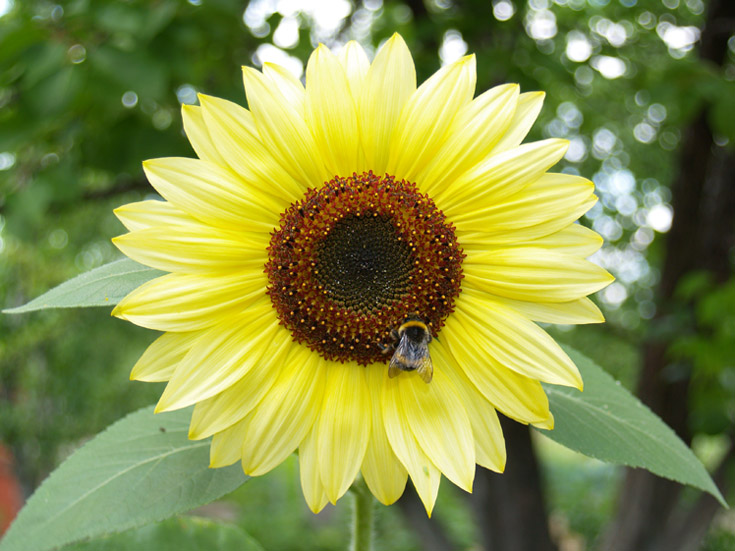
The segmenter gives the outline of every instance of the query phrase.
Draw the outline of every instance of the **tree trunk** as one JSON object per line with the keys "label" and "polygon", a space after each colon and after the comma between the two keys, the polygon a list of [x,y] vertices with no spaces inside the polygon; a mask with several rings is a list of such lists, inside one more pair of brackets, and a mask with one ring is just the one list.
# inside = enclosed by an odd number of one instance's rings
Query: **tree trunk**
{"label": "tree trunk", "polygon": [[476,521],[482,535],[483,547],[486,551],[554,551],[556,548],[550,540],[541,478],[528,427],[500,416],[508,454],[506,469],[502,475],[479,468],[476,475],[472,500]]}
{"label": "tree trunk", "polygon": [[[653,323],[663,323],[670,313],[675,291],[683,276],[695,270],[708,270],[719,282],[730,278],[729,252],[735,241],[735,187],[731,184],[735,171],[735,155],[714,143],[705,107],[685,131],[681,147],[679,175],[672,187],[674,218],[666,243],[665,256],[658,296],[658,314]],[[655,476],[643,470],[628,469],[620,494],[616,516],[605,538],[603,548],[610,551],[647,551],[657,549],[670,530],[681,487],[675,483]],[[692,440],[688,430],[688,396],[691,366],[670,363],[665,352],[677,335],[669,335],[664,338],[650,339],[644,344],[643,357],[644,363],[638,386],[638,396],[688,443]],[[727,41],[735,27],[735,3],[730,0],[715,0],[710,3],[707,21],[701,35],[700,58],[721,66],[727,54]],[[705,513],[710,521],[717,509],[710,504]]]}

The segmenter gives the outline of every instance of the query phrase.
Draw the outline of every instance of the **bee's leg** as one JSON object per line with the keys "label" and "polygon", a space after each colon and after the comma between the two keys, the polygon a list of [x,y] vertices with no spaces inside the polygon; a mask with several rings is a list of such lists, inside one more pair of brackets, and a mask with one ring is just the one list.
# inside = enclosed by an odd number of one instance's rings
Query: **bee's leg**
{"label": "bee's leg", "polygon": [[390,336],[393,342],[387,345],[383,343],[378,343],[377,345],[380,349],[383,354],[387,354],[395,349],[400,339],[398,332],[395,328],[390,331]]}

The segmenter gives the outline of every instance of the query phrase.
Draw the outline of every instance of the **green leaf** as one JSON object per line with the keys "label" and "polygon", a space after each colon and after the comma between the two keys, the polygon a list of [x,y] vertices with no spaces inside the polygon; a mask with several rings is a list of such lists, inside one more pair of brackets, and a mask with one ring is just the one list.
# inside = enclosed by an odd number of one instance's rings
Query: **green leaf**
{"label": "green leaf", "polygon": [[118,303],[122,298],[142,284],[165,273],[142,265],[129,259],[121,259],[84,273],[63,283],[24,305],[19,307],[3,310],[3,313],[16,314],[51,308],[66,308],[100,306],[112,306]]}
{"label": "green leaf", "polygon": [[657,475],[701,489],[713,495],[723,506],[727,507],[725,500],[702,464],[688,447],[664,422],[595,363],[575,350],[565,347],[566,351],[578,367],[583,377],[585,387],[583,392],[571,388],[552,385],[544,385],[550,400],[551,410],[555,418],[555,429],[539,431],[544,435],[561,444],[582,454],[608,462],[643,468]]}
{"label": "green leaf", "polygon": [[210,440],[190,441],[187,437],[190,409],[153,416],[153,407],[147,407],[129,415],[111,426],[77,451],[49,476],[28,501],[0,543],[0,551],[45,551],[87,538],[120,531],[163,519],[210,502],[234,490],[248,479],[238,464],[225,468],[208,469]]}
{"label": "green leaf", "polygon": [[228,551],[263,551],[262,547],[239,527],[196,517],[179,517],[151,525],[64,548],[64,551],[195,551],[207,550]]}

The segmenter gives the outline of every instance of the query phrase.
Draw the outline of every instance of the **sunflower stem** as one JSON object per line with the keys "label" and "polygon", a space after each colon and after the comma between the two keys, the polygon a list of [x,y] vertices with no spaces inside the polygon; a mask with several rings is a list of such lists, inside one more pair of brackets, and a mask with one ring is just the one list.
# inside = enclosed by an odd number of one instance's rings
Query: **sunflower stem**
{"label": "sunflower stem", "polygon": [[373,524],[374,516],[374,499],[371,492],[367,487],[362,478],[358,478],[350,489],[354,499],[353,508],[353,514],[352,537],[350,551],[372,551]]}

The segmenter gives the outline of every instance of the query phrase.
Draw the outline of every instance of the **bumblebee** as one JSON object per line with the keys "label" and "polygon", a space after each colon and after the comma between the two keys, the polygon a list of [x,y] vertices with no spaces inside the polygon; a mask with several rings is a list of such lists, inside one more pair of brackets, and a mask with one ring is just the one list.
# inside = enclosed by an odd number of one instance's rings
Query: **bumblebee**
{"label": "bumblebee", "polygon": [[431,382],[433,374],[433,366],[427,344],[433,339],[428,327],[417,315],[409,315],[398,328],[391,331],[393,343],[381,346],[383,354],[394,351],[389,366],[389,377],[393,378],[399,375],[401,371],[416,371],[425,383]]}

